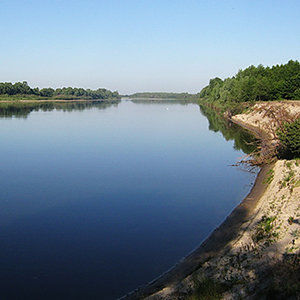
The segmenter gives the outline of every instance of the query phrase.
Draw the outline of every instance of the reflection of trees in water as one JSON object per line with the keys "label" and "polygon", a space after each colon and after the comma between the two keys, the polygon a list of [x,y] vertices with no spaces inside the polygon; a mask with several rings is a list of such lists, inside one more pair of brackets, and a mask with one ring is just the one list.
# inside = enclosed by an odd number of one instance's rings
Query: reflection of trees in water
{"label": "reflection of trees in water", "polygon": [[34,111],[45,111],[60,110],[65,111],[82,110],[94,108],[103,109],[107,108],[114,105],[115,106],[119,104],[121,100],[111,100],[109,101],[80,101],[72,102],[28,102],[24,103],[20,102],[10,103],[0,103],[0,117],[5,117],[7,118],[12,117],[23,118],[27,118],[30,113]]}
{"label": "reflection of trees in water", "polygon": [[200,106],[200,110],[201,114],[205,116],[209,122],[209,130],[216,132],[221,132],[224,137],[227,141],[234,140],[234,149],[238,150],[242,150],[244,153],[249,154],[253,152],[256,148],[255,143],[255,137],[250,132],[239,126],[233,123],[229,120],[225,118],[221,115],[215,112],[212,108],[205,106]]}
{"label": "reflection of trees in water", "polygon": [[[91,109],[92,108],[105,109],[112,106],[117,106],[120,102],[120,100],[111,100],[107,101],[87,101],[65,102],[30,102],[0,103],[0,117],[10,117],[27,118],[30,113],[34,111],[47,111],[58,110],[67,111]],[[210,108],[205,106],[200,106],[200,112],[209,120],[209,130],[216,132],[220,131],[227,141],[234,140],[234,149],[243,151],[244,153],[249,154],[255,150],[255,146],[251,143],[255,141],[254,136],[240,126],[237,125],[227,120]],[[177,104],[186,105],[191,102],[187,100],[170,100],[136,99],[131,101],[135,103],[144,104],[154,103],[157,104]]]}

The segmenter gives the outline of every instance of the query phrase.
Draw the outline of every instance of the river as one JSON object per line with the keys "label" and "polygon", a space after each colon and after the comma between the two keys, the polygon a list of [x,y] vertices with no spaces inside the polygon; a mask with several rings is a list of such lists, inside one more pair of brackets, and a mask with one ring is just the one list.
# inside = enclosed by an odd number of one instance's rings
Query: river
{"label": "river", "polygon": [[168,101],[137,101],[123,100],[118,103],[111,103],[83,105],[48,105],[28,108],[0,108],[0,129],[1,152],[0,159],[0,201],[1,205],[0,218],[0,278],[1,282],[0,299],[56,299],[93,299],[110,300],[120,297],[141,285],[150,281],[173,266],[178,261],[198,246],[215,227],[219,225],[248,192],[255,177],[233,166],[249,147],[242,142],[249,137],[244,131],[223,124],[218,128],[219,121],[214,117],[206,118],[207,112],[201,111],[198,105],[184,102]]}

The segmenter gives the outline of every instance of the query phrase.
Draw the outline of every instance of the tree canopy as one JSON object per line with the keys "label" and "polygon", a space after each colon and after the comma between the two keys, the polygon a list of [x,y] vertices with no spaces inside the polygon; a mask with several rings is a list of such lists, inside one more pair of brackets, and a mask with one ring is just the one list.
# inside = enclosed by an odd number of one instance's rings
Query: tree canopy
{"label": "tree canopy", "polygon": [[222,79],[217,77],[209,81],[209,85],[203,88],[200,93],[200,100],[211,101],[217,101],[221,103],[236,103],[252,101],[267,101],[287,99],[288,100],[296,100],[300,99],[300,63],[297,61],[290,60],[287,64],[270,67],[265,67],[261,64],[256,67],[252,65],[244,70],[239,70],[237,74],[231,78]]}
{"label": "tree canopy", "polygon": [[50,87],[46,88],[39,89],[38,87],[34,88],[31,88],[26,81],[21,82],[17,82],[13,84],[9,82],[0,82],[0,95],[10,96],[21,95],[27,95],[43,97],[51,98],[64,99],[115,99],[120,97],[117,91],[112,92],[112,91],[102,88],[95,90],[80,88],[66,87],[54,89]]}

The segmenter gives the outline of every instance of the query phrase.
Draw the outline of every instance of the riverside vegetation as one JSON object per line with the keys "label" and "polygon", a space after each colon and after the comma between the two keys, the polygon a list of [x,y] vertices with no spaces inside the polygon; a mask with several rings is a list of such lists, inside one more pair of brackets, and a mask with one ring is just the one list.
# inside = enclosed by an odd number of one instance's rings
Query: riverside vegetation
{"label": "riverside vegetation", "polygon": [[209,81],[209,85],[203,88],[199,93],[200,100],[216,104],[221,107],[233,108],[238,103],[261,101],[270,101],[286,99],[293,100],[300,99],[300,62],[291,60],[286,65],[278,65],[271,67],[265,67],[261,65],[257,66],[251,66],[243,70],[239,70],[235,76],[223,80],[217,77]]}
{"label": "riverside vegetation", "polygon": [[268,133],[268,142],[266,143],[266,135],[264,136],[265,142],[268,146],[268,150],[263,154],[265,154],[263,162],[269,162],[275,158],[286,158],[288,159],[300,157],[300,111],[292,112],[290,108],[284,105],[273,105],[265,104],[273,101],[296,100],[300,100],[300,62],[291,60],[286,65],[277,65],[270,68],[259,65],[258,67],[252,66],[238,72],[235,76],[223,80],[217,77],[210,80],[209,85],[203,88],[199,94],[199,105],[210,106],[229,117],[242,112],[249,113],[254,110],[256,114],[261,114],[264,119],[269,121],[264,123],[264,128],[259,127],[256,133],[262,138],[263,131]]}
{"label": "riverside vegetation", "polygon": [[54,89],[50,87],[46,88],[39,89],[39,87],[31,88],[26,81],[21,82],[17,82],[13,84],[9,82],[0,82],[0,101],[6,101],[29,100],[90,100],[113,99],[119,99],[120,97],[119,93],[116,91],[113,92],[109,90],[102,88],[95,90],[79,88],[66,87]]}

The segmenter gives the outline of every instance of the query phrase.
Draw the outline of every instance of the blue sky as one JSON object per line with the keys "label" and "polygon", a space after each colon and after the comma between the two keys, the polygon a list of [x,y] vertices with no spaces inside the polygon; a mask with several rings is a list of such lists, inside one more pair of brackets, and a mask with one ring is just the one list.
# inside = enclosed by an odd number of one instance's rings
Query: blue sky
{"label": "blue sky", "polygon": [[8,82],[27,81],[31,87],[58,87],[69,86],[96,89],[102,87],[124,94],[144,91],[184,92],[197,93],[208,83],[209,79],[217,76],[222,78],[231,77],[240,69],[259,64],[266,66],[286,63],[291,59],[300,61],[300,0],[269,0],[222,0],[187,0],[183,1],[171,0],[43,0],[0,0],[0,59],[1,63],[0,82]]}

